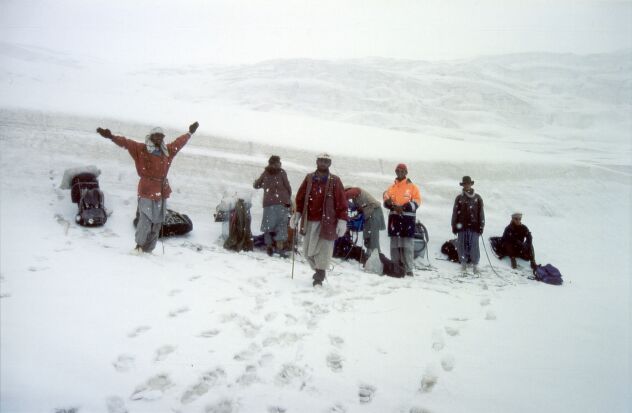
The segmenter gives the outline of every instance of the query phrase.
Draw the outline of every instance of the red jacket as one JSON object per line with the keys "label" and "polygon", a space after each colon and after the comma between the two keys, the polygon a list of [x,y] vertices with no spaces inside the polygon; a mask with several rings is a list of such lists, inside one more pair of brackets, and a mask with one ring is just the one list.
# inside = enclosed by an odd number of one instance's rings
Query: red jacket
{"label": "red jacket", "polygon": [[[302,224],[306,218],[308,221],[321,221],[320,237],[329,240],[333,240],[337,239],[336,230],[337,223],[339,219],[348,220],[348,203],[344,191],[344,187],[339,177],[332,174],[321,176],[315,173],[311,173],[306,176],[299,189],[296,198],[296,211],[303,214],[302,219]],[[307,195],[307,187],[310,186],[310,191]]]}
{"label": "red jacket", "polygon": [[135,162],[136,169],[140,179],[138,186],[138,196],[144,198],[155,200],[161,199],[161,197],[168,198],[172,192],[167,179],[168,172],[174,157],[190,139],[191,135],[186,133],[167,145],[169,156],[164,155],[161,151],[160,156],[151,154],[147,150],[145,143],[134,141],[122,136],[113,136],[112,141],[121,147],[126,148]]}

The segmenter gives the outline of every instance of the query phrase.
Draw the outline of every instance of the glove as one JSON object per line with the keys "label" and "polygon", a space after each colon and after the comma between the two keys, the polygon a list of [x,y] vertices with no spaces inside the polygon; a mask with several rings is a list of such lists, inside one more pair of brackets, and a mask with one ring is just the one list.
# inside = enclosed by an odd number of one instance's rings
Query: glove
{"label": "glove", "polygon": [[337,224],[336,231],[336,235],[339,237],[341,237],[346,233],[347,229],[347,221],[343,220],[344,219],[339,219]]}
{"label": "glove", "polygon": [[457,234],[457,230],[456,227],[452,227],[452,232],[455,236]]}
{"label": "glove", "polygon": [[289,223],[290,228],[296,230],[301,220],[302,213],[295,212],[292,216]]}
{"label": "glove", "polygon": [[96,131],[97,131],[98,135],[99,133],[102,137],[106,138],[111,139],[113,135],[109,129],[104,129],[99,127]]}
{"label": "glove", "polygon": [[199,126],[199,124],[197,121],[195,122],[189,126],[189,132],[190,134],[194,134]]}

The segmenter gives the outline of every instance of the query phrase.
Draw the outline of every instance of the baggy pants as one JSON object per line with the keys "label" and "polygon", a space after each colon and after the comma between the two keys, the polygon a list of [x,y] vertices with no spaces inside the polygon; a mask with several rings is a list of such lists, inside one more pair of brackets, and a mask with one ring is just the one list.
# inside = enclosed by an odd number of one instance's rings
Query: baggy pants
{"label": "baggy pants", "polygon": [[457,236],[457,249],[461,265],[469,263],[468,262],[474,265],[478,265],[480,258],[479,242],[480,234],[470,229],[466,229],[459,232]]}
{"label": "baggy pants", "polygon": [[156,245],[165,216],[166,208],[166,201],[163,209],[163,200],[153,200],[145,198],[138,198],[138,204],[139,218],[136,229],[135,240],[137,245],[141,247],[144,252],[152,252]]}
{"label": "baggy pants", "polygon": [[414,268],[414,238],[408,237],[390,237],[390,245],[391,261],[400,263],[404,266],[406,273],[412,272]]}
{"label": "baggy pants", "polygon": [[303,245],[304,255],[312,269],[325,271],[328,269],[333,252],[334,246],[334,241],[320,238],[320,229],[321,225],[320,221],[307,221],[305,224],[305,235],[303,241]]}

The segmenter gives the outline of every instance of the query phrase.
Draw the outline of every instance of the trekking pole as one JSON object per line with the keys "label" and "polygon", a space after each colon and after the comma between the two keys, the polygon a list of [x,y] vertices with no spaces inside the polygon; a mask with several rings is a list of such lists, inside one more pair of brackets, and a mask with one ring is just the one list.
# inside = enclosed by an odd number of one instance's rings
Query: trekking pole
{"label": "trekking pole", "polygon": [[162,248],[162,253],[164,257],[165,251],[164,244],[163,229],[164,219],[166,218],[165,207],[164,189],[166,177],[162,179],[161,192],[161,212],[162,218],[161,220],[159,233],[158,235],[160,239]]}
{"label": "trekking pole", "polygon": [[[295,262],[295,250],[297,234],[297,230],[295,229],[293,234],[292,247],[292,264],[291,275],[291,279],[293,279]],[[298,225],[297,228],[298,230]]]}

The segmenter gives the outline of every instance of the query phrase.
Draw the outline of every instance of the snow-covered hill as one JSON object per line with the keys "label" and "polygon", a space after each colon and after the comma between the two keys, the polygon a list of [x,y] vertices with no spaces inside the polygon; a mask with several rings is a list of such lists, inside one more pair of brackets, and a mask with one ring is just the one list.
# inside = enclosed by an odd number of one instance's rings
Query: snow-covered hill
{"label": "snow-covered hill", "polygon": [[[14,43],[0,43],[0,410],[4,412],[211,412],[624,412],[632,409],[630,284],[632,88],[631,52],[584,56],[548,54],[511,55],[443,62],[373,59],[351,60],[278,60],[240,66],[202,66],[136,67]],[[322,291],[312,289],[310,268],[299,258],[293,280],[290,263],[259,252],[228,254],[218,242],[221,229],[211,216],[224,193],[237,191],[253,195],[253,233],[259,233],[261,195],[250,188],[271,154],[280,154],[294,190],[315,164],[316,154],[326,150],[333,154],[333,171],[348,185],[359,185],[378,197],[394,179],[394,165],[405,162],[425,201],[418,216],[430,231],[430,268],[404,280],[365,274],[357,264],[337,261]],[[137,177],[129,154],[94,133],[98,125],[140,141],[152,126],[163,125],[172,139],[196,119],[202,126],[176,159],[169,176],[174,191],[169,206],[192,217],[195,229],[185,237],[169,239],[150,256],[132,256]],[[562,288],[529,281],[525,262],[517,273],[492,256],[480,278],[460,278],[455,265],[441,260],[440,245],[450,237],[450,212],[462,175],[471,175],[486,203],[486,236],[499,235],[516,209],[534,234],[537,261],[557,265],[566,279]],[[97,164],[110,218],[103,228],[85,229],[73,223],[76,207],[59,185],[65,168]]]}
{"label": "snow-covered hill", "polygon": [[[514,163],[515,147],[496,145],[496,160],[425,159],[409,161],[410,177],[421,185],[424,204],[419,215],[430,231],[430,271],[417,271],[417,277],[400,280],[363,273],[357,264],[337,262],[323,290],[312,289],[310,268],[299,259],[293,280],[290,263],[258,252],[234,254],[224,251],[218,242],[221,227],[212,221],[212,212],[225,190],[247,192],[271,153],[281,154],[294,189],[314,166],[315,152],[217,137],[207,131],[215,126],[201,122],[200,132],[176,158],[169,178],[175,191],[169,205],[193,218],[194,231],[185,237],[169,239],[150,256],[132,256],[136,176],[129,154],[94,133],[96,125],[110,126],[118,132],[140,140],[151,125],[19,110],[0,111],[1,172],[0,210],[2,374],[0,411],[5,412],[330,412],[562,412],[627,411],[630,406],[630,253],[630,174],[547,156],[530,155]],[[526,279],[526,262],[518,273],[491,256],[497,276],[483,257],[485,272],[479,278],[461,278],[455,265],[441,260],[440,244],[450,237],[449,217],[461,174],[472,174],[487,206],[487,235],[500,234],[512,210],[521,209],[534,236],[538,261],[557,264],[565,276],[565,286],[555,288]],[[95,163],[102,171],[100,182],[112,214],[104,228],[86,229],[72,223],[75,211],[68,192],[58,188],[64,168]],[[380,149],[390,142],[373,141],[373,158],[334,156],[333,168],[346,184],[360,185],[378,196],[393,179],[394,162],[380,157]],[[261,195],[254,192],[253,232],[259,233]]]}

